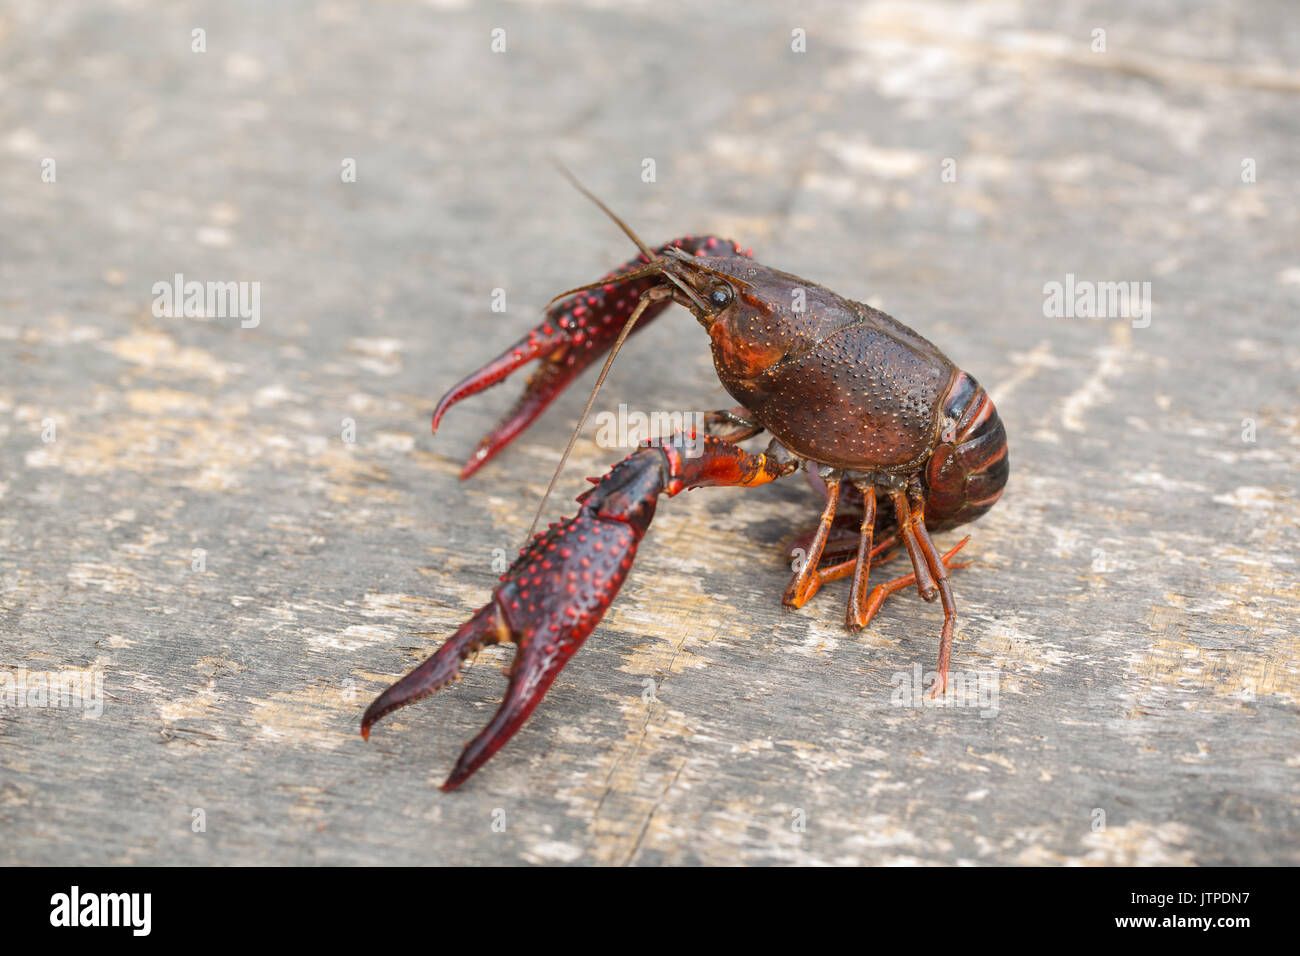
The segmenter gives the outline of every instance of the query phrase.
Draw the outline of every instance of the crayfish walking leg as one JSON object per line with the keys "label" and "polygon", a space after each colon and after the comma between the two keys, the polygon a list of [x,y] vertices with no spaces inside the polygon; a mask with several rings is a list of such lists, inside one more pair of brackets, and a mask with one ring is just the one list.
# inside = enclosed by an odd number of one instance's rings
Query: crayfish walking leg
{"label": "crayfish walking leg", "polygon": [[712,436],[692,436],[682,441],[640,448],[622,461],[579,498],[579,513],[538,534],[522,552],[484,606],[423,664],[383,692],[367,709],[361,727],[364,737],[381,717],[454,681],[466,657],[481,647],[507,641],[518,645],[503,703],[487,727],[467,746],[441,789],[454,790],[509,740],[536,707],[555,678],[594,629],[614,599],[632,565],[635,552],[654,515],[659,496],[706,486],[758,486],[792,473],[800,463],[775,443],[758,456]]}
{"label": "crayfish walking leg", "polygon": [[[865,628],[888,596],[914,584],[920,596],[928,602],[939,598],[944,612],[935,695],[945,692],[957,612],[948,579],[948,570],[967,566],[963,563],[952,563],[952,558],[970,538],[966,537],[942,557],[933,544],[925,522],[925,496],[921,484],[914,478],[887,493],[894,510],[885,531],[877,532],[876,488],[871,483],[842,478],[831,472],[826,485],[827,501],[817,528],[807,546],[807,555],[785,591],[784,604],[799,609],[816,594],[822,584],[852,575],[853,579],[846,616],[846,626],[851,629]],[[844,525],[836,513],[843,489],[851,484],[860,491],[864,500],[856,553],[850,560],[822,564],[828,542]],[[914,572],[868,589],[870,567],[885,562],[900,545],[910,557]]]}

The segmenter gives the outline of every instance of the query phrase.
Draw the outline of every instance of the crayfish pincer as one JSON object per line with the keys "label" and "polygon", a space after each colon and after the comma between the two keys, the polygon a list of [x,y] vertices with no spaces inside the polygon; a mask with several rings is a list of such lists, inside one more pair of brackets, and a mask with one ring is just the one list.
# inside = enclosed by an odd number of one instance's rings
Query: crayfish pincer
{"label": "crayfish pincer", "polygon": [[[1009,474],[1004,425],[983,388],[919,334],[884,313],[801,278],[760,264],[733,242],[710,236],[683,237],[653,250],[580,185],[641,250],[641,254],[599,281],[564,293],[549,306],[541,323],[491,362],[453,387],[435,407],[434,431],[450,406],[497,383],[533,359],[540,362],[518,402],[480,444],[460,474],[466,479],[511,442],[589,365],[608,353],[587,410],[625,338],[676,302],[689,310],[709,335],[716,373],[738,406],[705,415],[707,433],[647,444],[631,454],[580,496],[578,513],[531,538],[484,606],[429,659],[385,691],[367,709],[361,725],[364,737],[379,718],[452,682],[468,655],[487,645],[511,641],[517,648],[504,701],[489,725],[466,747],[442,789],[457,788],[512,737],[601,619],[621,588],[661,497],[704,486],[758,486],[806,467],[825,483],[826,501],[803,558],[783,594],[785,605],[800,608],[827,582],[852,577],[845,623],[851,629],[866,627],[887,596],[914,584],[924,601],[941,600],[943,615],[935,693],[945,691],[957,613],[948,576],[965,538],[941,555],[930,535],[976,520],[998,500]],[[910,558],[912,573],[869,587],[869,571],[903,549]],[[749,453],[737,443],[765,432],[772,438],[764,453]]]}

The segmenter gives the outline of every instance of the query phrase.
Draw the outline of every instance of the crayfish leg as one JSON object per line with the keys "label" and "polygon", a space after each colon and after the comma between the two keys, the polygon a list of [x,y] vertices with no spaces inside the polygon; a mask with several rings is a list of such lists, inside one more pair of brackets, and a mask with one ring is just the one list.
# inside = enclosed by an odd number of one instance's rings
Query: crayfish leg
{"label": "crayfish leg", "polygon": [[918,539],[918,525],[924,533],[923,514],[918,524],[916,511],[910,506],[906,490],[901,488],[891,492],[891,497],[899,523],[901,536],[912,563],[918,594],[924,600],[932,602],[938,593],[933,573]]}
{"label": "crayfish leg", "polygon": [[[873,543],[870,553],[870,564],[873,568],[884,564],[896,558],[901,544],[896,531],[889,531],[883,540]],[[859,560],[855,552],[851,557],[841,561],[824,564],[819,572],[822,584],[839,580],[850,576],[855,572]]]}
{"label": "crayfish leg", "polygon": [[859,629],[865,627],[866,621],[865,613],[874,536],[874,529],[876,514],[876,493],[874,485],[868,484],[862,487],[864,502],[864,513],[862,518],[858,552],[854,564],[853,578],[846,616],[846,626],[850,629]]}
{"label": "crayfish leg", "polygon": [[[916,582],[915,572],[876,585],[871,591],[866,603],[863,627],[870,623],[887,597],[907,588]],[[955,618],[955,607],[950,592],[944,605],[945,617],[940,650],[939,676],[933,696],[942,688],[946,691],[947,675]],[[967,567],[970,562],[953,562],[953,557],[971,540],[968,534],[947,552],[937,558],[937,564],[941,570],[945,589],[947,588],[947,571]]]}
{"label": "crayfish leg", "polygon": [[722,440],[735,443],[754,437],[765,430],[762,426],[750,420],[751,414],[744,406],[736,406],[731,409],[714,411],[705,414],[704,419],[705,432]]}
{"label": "crayfish leg", "polygon": [[938,677],[932,697],[946,692],[947,678],[956,618],[956,608],[948,578],[947,569],[936,549],[923,522],[916,524],[916,539],[924,561],[934,579],[945,615],[942,627],[938,669]]}
{"label": "crayfish leg", "polygon": [[839,499],[842,482],[837,476],[834,481],[827,483],[827,501],[819,521],[819,525],[805,557],[798,570],[794,574],[783,595],[783,604],[799,609],[814,596],[822,583],[819,567],[823,551],[832,528]]}
{"label": "crayfish leg", "polygon": [[[846,616],[848,629],[865,629],[887,597],[913,584],[926,601],[939,597],[944,611],[937,680],[933,696],[945,692],[955,629],[956,609],[947,571],[967,566],[967,562],[952,563],[953,556],[970,540],[968,535],[941,557],[934,545],[925,524],[924,496],[917,482],[889,493],[898,525],[894,526],[885,511],[885,525],[879,525],[875,486],[853,484],[863,495],[863,513],[859,522],[856,555],[834,563],[833,558],[842,556],[847,548],[845,515],[836,515],[844,480],[827,482],[827,504],[808,548],[806,561],[785,591],[785,604],[800,608],[823,584],[853,575],[853,581]],[[902,544],[912,561],[913,572],[875,586],[868,591],[869,569],[890,559]],[[818,566],[828,556],[833,563]],[[827,552],[828,540],[835,550]]]}

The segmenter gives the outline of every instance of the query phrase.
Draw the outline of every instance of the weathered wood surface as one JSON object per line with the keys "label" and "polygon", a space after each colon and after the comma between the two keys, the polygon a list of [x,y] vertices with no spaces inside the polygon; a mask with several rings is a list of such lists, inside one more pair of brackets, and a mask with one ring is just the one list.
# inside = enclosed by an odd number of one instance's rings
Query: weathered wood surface
{"label": "weathered wood surface", "polygon": [[[104,677],[102,717],[49,708],[0,709],[0,861],[92,863],[1300,863],[1296,475],[1300,460],[1297,169],[1300,33],[1286,4],[1172,2],[1122,10],[1108,4],[861,4],[788,14],[777,4],[723,8],[387,4],[8,5],[0,15],[0,301],[0,661],[11,674],[89,667]],[[759,258],[884,308],[931,338],[991,389],[1011,436],[1012,480],[1000,505],[973,529],[973,567],[957,573],[957,671],[998,670],[997,711],[892,707],[895,675],[935,663],[940,610],[902,594],[862,636],[842,631],[843,582],[797,613],[781,608],[785,540],[812,523],[819,503],[800,479],[755,491],[703,491],[663,504],[624,594],[523,731],[458,794],[435,787],[498,703],[508,653],[484,653],[459,686],[383,722],[368,745],[356,733],[362,707],[483,603],[494,581],[493,548],[516,548],[584,397],[572,393],[472,483],[455,472],[522,382],[457,407],[434,442],[427,419],[440,391],[530,326],[549,296],[626,258],[629,244],[544,163],[548,149],[564,157],[649,240],[707,228],[752,244]],[[724,406],[699,327],[679,313],[638,335],[611,376],[599,407],[686,411]],[[155,318],[152,284],[173,277],[260,282],[261,320]],[[1043,286],[1066,277],[1152,283],[1152,320],[1045,318]],[[596,447],[589,427],[550,511],[555,516],[617,453]],[[489,311],[492,289],[507,289],[508,312]],[[507,52],[490,52],[492,28],[506,29]],[[206,29],[206,53],[190,52],[192,28]],[[807,53],[791,52],[792,29],[807,30]],[[344,158],[356,158],[358,182],[340,181]],[[44,157],[56,159],[57,182],[40,181]],[[657,161],[657,182],[641,182],[642,159]]]}

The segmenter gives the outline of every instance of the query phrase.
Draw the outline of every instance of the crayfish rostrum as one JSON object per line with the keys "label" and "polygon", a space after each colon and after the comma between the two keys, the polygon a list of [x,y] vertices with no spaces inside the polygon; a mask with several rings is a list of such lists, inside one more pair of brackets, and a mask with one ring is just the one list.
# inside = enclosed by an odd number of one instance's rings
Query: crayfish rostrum
{"label": "crayfish rostrum", "polygon": [[[676,303],[688,308],[709,335],[717,375],[738,406],[704,415],[706,434],[683,441],[651,442],[632,453],[578,498],[578,513],[530,539],[486,604],[426,661],[381,694],[362,717],[363,736],[383,716],[454,681],[468,655],[489,644],[517,644],[505,699],[487,727],[466,747],[441,789],[454,790],[511,738],[614,601],[662,496],[706,486],[759,486],[806,467],[825,486],[826,500],[816,530],[804,540],[806,554],[782,595],[785,605],[801,608],[825,582],[852,577],[845,624],[852,630],[866,626],[887,596],[914,584],[925,601],[941,600],[943,614],[935,692],[945,690],[957,610],[948,579],[965,538],[941,556],[930,535],[977,519],[999,499],[1009,472],[1004,425],[984,389],[922,336],[884,313],[794,275],[759,264],[735,243],[710,236],[685,237],[651,250],[601,202],[580,186],[640,248],[641,254],[603,279],[558,296],[539,325],[491,362],[453,387],[439,402],[433,416],[434,432],[450,406],[499,382],[529,361],[541,361],[518,402],[479,446],[460,474],[466,479],[517,437],[584,369],[608,352],[598,385],[628,334]],[[912,573],[869,587],[869,571],[903,548],[911,560]],[[736,444],[766,431],[773,437],[765,452],[754,454]]]}

